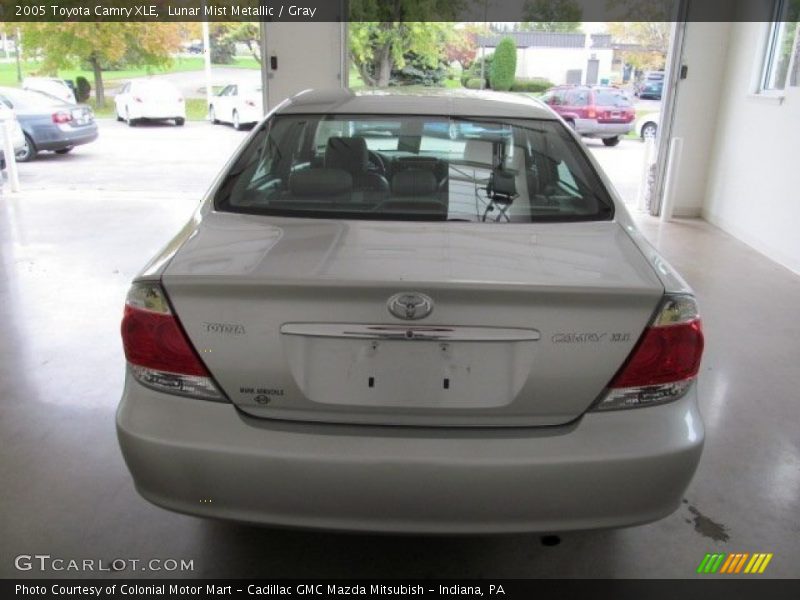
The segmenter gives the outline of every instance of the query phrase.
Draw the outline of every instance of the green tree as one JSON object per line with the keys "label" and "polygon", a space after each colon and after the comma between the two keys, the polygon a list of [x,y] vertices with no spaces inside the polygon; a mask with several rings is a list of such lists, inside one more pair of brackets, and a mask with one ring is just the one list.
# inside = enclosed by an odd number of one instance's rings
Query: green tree
{"label": "green tree", "polygon": [[240,22],[238,23],[232,23],[228,31],[224,34],[224,38],[232,43],[244,43],[253,57],[260,65],[262,56],[261,47],[260,28],[258,23],[248,22]]}
{"label": "green tree", "polygon": [[495,90],[504,91],[510,90],[515,80],[516,64],[517,60],[515,43],[512,37],[504,37],[498,44],[494,54],[490,72],[490,78],[491,88]]}
{"label": "green tree", "polygon": [[[388,87],[392,70],[404,68],[406,61],[406,56],[413,53],[417,60],[434,69],[444,57],[447,44],[454,31],[454,23],[445,21],[456,17],[463,0],[350,0],[350,58],[367,86]],[[443,22],[436,22],[434,18],[440,18]]]}
{"label": "green tree", "polygon": [[160,66],[170,62],[172,53],[179,49],[180,37],[178,23],[106,22],[101,23],[85,22],[51,22],[45,23],[30,22],[20,24],[25,54],[34,54],[42,59],[41,72],[56,73],[59,68],[70,68],[85,62],[92,67],[97,107],[105,107],[105,98],[102,74],[104,65],[116,63],[124,59],[127,64]]}
{"label": "green tree", "polygon": [[520,24],[519,29],[525,31],[566,32],[580,32],[581,26],[582,10],[574,0],[526,0],[523,9],[523,15],[524,21]]}
{"label": "green tree", "polygon": [[664,67],[669,46],[671,31],[671,23],[659,21],[651,22],[616,22],[608,24],[608,30],[615,42],[619,42],[635,45],[633,49],[625,50],[623,54],[624,62],[632,65],[638,70],[649,70],[660,69]]}

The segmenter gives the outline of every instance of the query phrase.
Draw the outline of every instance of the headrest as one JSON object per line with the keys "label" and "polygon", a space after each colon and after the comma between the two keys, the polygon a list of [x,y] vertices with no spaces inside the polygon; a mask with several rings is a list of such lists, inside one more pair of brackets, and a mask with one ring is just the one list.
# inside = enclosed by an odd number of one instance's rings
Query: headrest
{"label": "headrest", "polygon": [[327,144],[324,163],[326,168],[343,169],[352,174],[364,173],[367,169],[368,161],[368,152],[366,142],[364,138],[356,137],[330,137]]}
{"label": "headrest", "polygon": [[467,139],[465,146],[464,157],[464,161],[485,165],[488,167],[492,166],[493,147],[490,141],[478,139]]}
{"label": "headrest", "polygon": [[291,174],[289,180],[289,188],[292,195],[303,197],[322,197],[335,196],[351,192],[353,187],[353,178],[345,169],[320,168],[309,170],[297,171]]}
{"label": "headrest", "polygon": [[427,196],[435,194],[437,187],[437,181],[435,176],[430,170],[420,169],[408,169],[399,172],[394,175],[391,182],[391,191],[393,195],[400,196]]}

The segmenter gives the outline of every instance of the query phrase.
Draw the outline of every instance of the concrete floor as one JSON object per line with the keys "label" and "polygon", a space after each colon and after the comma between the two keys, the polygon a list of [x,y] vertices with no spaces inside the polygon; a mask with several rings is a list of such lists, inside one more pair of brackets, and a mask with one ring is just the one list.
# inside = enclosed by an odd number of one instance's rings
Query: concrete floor
{"label": "concrete floor", "polygon": [[[800,404],[796,401],[800,377],[800,321],[796,318],[800,297],[800,278],[702,221],[688,220],[665,224],[642,216],[642,229],[695,287],[703,310],[707,340],[700,390],[708,437],[703,461],[679,511],[660,522],[623,530],[563,534],[560,545],[545,548],[537,535],[447,538],[370,536],[273,530],[197,519],[165,512],[137,496],[118,449],[114,428],[114,413],[121,389],[124,364],[118,332],[124,297],[130,279],[187,218],[203,190],[241,136],[230,130],[203,124],[183,128],[128,128],[104,122],[100,142],[71,154],[23,166],[22,181],[30,190],[21,195],[0,197],[0,515],[0,577],[92,574],[17,572],[12,561],[17,554],[49,554],[54,557],[97,560],[166,558],[194,560],[194,571],[175,576],[554,577],[691,577],[706,552],[774,552],[766,577],[800,575]],[[120,157],[126,151],[151,158],[146,167]],[[152,576],[160,573],[125,572],[131,576]]]}

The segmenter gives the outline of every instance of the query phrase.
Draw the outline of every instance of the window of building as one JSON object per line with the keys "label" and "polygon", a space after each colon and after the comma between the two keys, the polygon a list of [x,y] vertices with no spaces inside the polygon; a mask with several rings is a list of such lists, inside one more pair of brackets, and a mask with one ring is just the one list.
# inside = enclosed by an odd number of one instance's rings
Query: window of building
{"label": "window of building", "polygon": [[800,19],[800,3],[792,0],[776,0],[774,17],[771,25],[765,54],[760,87],[760,92],[783,91],[787,86],[798,85],[798,69],[800,69],[800,57],[798,57],[798,23]]}

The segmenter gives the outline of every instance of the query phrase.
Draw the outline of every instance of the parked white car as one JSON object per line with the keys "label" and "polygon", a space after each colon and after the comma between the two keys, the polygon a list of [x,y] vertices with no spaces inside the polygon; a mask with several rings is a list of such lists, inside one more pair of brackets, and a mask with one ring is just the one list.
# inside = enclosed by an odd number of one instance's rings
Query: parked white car
{"label": "parked white car", "polygon": [[[705,435],[695,387],[704,344],[697,304],[686,283],[646,240],[577,134],[542,102],[503,94],[373,95],[334,90],[302,93],[285,102],[249,136],[178,236],[135,278],[126,301],[121,333],[128,371],[116,422],[120,446],[138,492],[153,503],[183,513],[261,523],[351,530],[452,533],[568,530],[632,525],[662,518],[678,508],[699,461]],[[446,135],[452,122],[469,125],[470,137],[451,139]]]}
{"label": "parked white car", "polygon": [[41,92],[65,102],[75,104],[77,100],[71,87],[63,79],[47,77],[27,77],[23,80],[22,89]]}
{"label": "parked white car", "polygon": [[241,83],[226,85],[219,93],[212,97],[212,101],[208,109],[209,120],[215,124],[221,122],[231,123],[235,129],[239,130],[245,125],[251,125],[261,120],[264,116],[262,90],[261,84]]}
{"label": "parked white car", "polygon": [[186,117],[186,110],[184,98],[180,91],[171,83],[162,79],[140,79],[126,83],[114,98],[117,121],[126,121],[129,126],[134,126],[142,120],[173,120],[178,127],[184,125]]}
{"label": "parked white car", "polygon": [[660,112],[655,112],[644,115],[638,119],[635,125],[635,131],[637,136],[644,140],[650,138],[654,139],[657,134],[658,128],[660,124]]}

